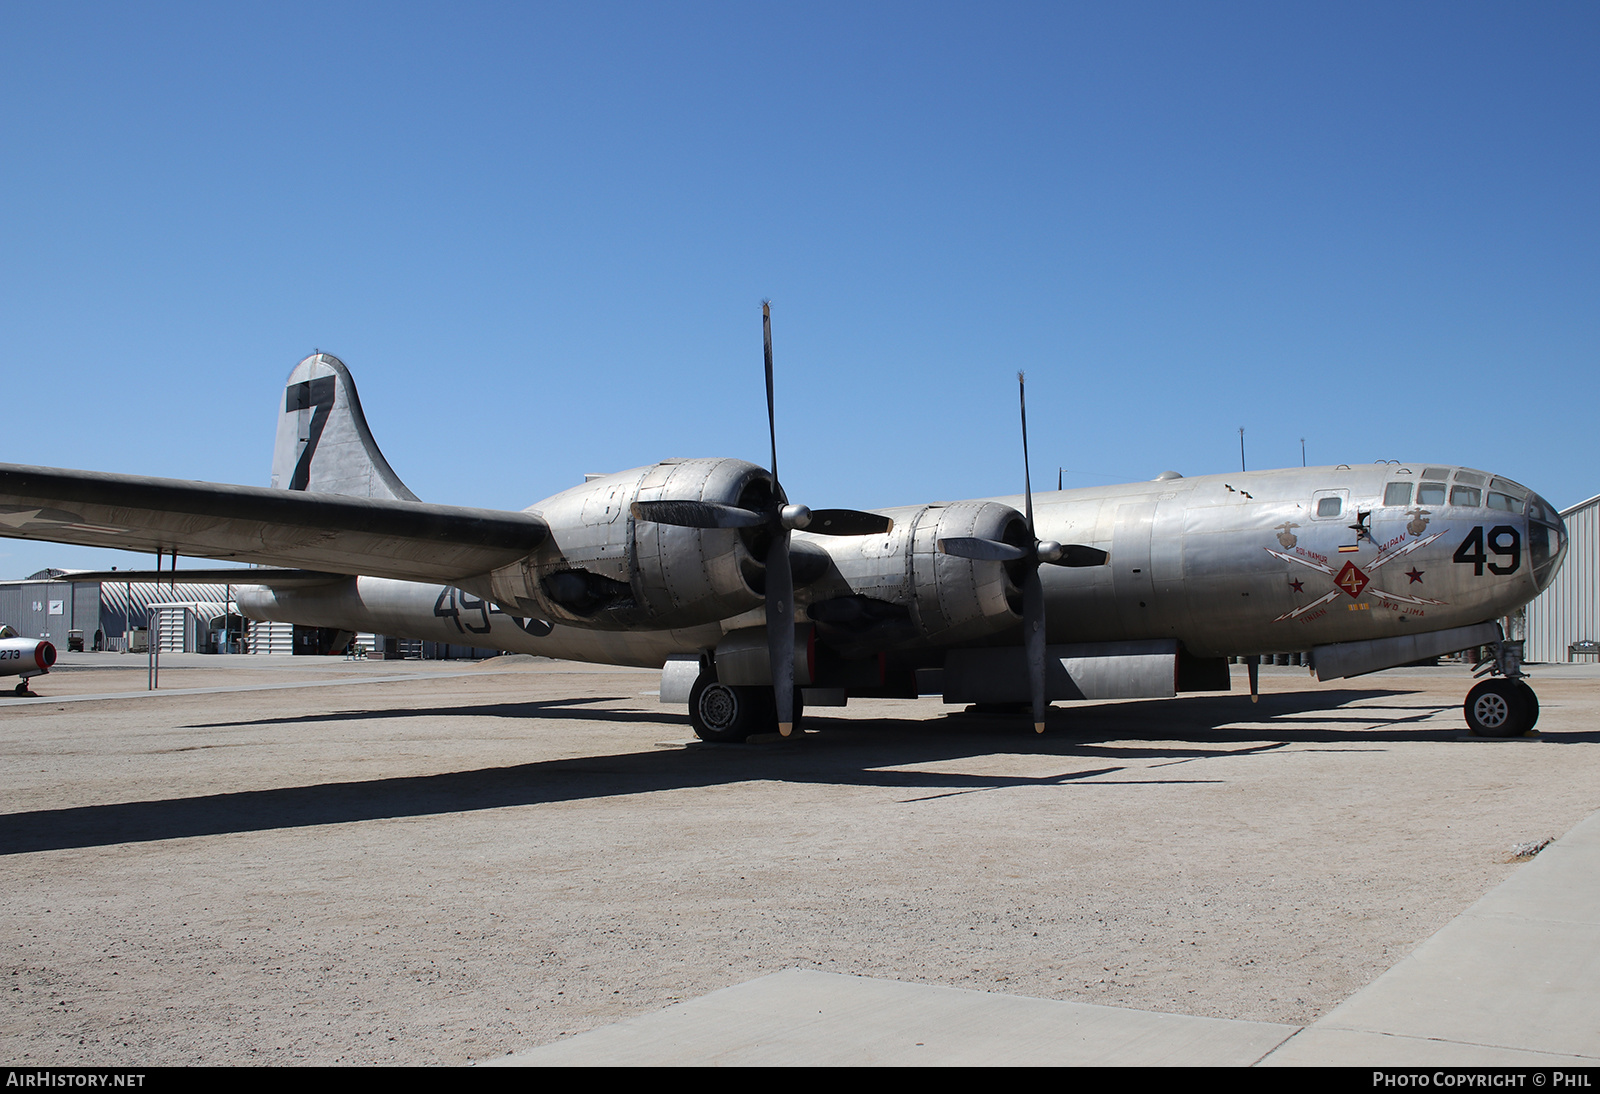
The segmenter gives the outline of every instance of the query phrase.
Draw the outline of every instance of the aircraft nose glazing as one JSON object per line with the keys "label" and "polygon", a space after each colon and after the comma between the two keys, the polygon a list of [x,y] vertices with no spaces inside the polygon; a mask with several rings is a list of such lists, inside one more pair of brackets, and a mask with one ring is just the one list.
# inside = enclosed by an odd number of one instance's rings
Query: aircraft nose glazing
{"label": "aircraft nose glazing", "polygon": [[[1548,587],[1559,569],[1566,549],[1567,537],[1565,525],[1558,511],[1540,496],[1510,479],[1457,468],[1450,494],[1451,502],[1479,508],[1484,520],[1484,546],[1501,556],[1501,566],[1510,565],[1510,570],[1488,567],[1497,574],[1518,573],[1532,586],[1534,596]],[[1461,561],[1462,550],[1470,557],[1480,546],[1474,538],[1469,546],[1456,553],[1456,561]]]}
{"label": "aircraft nose glazing", "polygon": [[1561,566],[1567,547],[1567,530],[1561,514],[1538,494],[1529,493],[1525,509],[1526,526],[1532,577],[1537,590],[1541,592],[1548,588]]}

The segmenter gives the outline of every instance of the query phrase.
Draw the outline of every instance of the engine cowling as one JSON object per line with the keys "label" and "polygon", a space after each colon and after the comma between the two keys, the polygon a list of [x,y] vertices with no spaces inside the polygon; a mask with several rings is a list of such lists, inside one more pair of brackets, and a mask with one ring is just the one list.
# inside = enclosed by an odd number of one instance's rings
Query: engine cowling
{"label": "engine cowling", "polygon": [[942,553],[937,546],[939,539],[969,537],[991,539],[1026,547],[1032,543],[1023,515],[1010,507],[994,502],[967,502],[925,509],[912,530],[911,557],[912,616],[924,637],[947,642],[969,640],[1007,629],[1022,621],[1022,601],[1020,587],[1006,564],[968,559]]}
{"label": "engine cowling", "polygon": [[759,509],[772,495],[771,476],[759,466],[734,459],[681,459],[601,477],[547,499],[530,509],[549,523],[551,536],[533,557],[491,575],[487,591],[499,603],[542,618],[598,629],[677,628],[712,622],[747,612],[763,603],[766,529],[687,528],[634,519],[632,508],[635,502],[692,501]]}
{"label": "engine cowling", "polygon": [[831,643],[853,655],[934,640],[947,643],[978,639],[1014,627],[1021,621],[1021,590],[1009,564],[973,560],[939,552],[938,541],[946,538],[977,537],[1025,546],[1032,544],[1023,516],[1013,508],[996,502],[975,501],[888,511],[896,523],[891,535],[833,542],[829,546],[839,577],[814,591],[808,613]]}
{"label": "engine cowling", "polygon": [[[763,603],[767,529],[696,529],[631,519],[634,588],[641,611],[659,626],[689,626],[724,619],[750,610]],[[687,460],[656,465],[640,480],[636,501],[696,500],[759,510],[772,497],[772,479],[766,470],[741,460]]]}

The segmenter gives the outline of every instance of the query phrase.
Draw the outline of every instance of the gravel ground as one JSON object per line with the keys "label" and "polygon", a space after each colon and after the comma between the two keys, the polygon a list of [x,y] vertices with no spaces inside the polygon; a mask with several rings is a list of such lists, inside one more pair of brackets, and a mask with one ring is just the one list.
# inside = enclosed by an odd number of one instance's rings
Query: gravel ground
{"label": "gravel ground", "polygon": [[[168,658],[157,696],[82,699],[144,688],[140,659],[73,655],[34,688],[62,703],[0,700],[0,991],[0,1058],[11,1064],[462,1063],[524,1049],[791,966],[1195,1015],[1303,1023],[1331,1010],[1516,869],[1512,846],[1560,835],[1600,804],[1600,666],[1535,668],[1543,739],[1488,743],[1466,739],[1459,705],[1470,681],[1465,669],[1407,670],[1321,685],[1298,669],[1265,669],[1259,706],[1240,694],[1057,707],[1044,738],[1015,721],[958,714],[931,699],[814,711],[803,741],[690,747],[687,717],[656,704],[656,674],[523,659],[481,664],[347,663],[330,659]],[[255,688],[181,695],[179,688]]]}

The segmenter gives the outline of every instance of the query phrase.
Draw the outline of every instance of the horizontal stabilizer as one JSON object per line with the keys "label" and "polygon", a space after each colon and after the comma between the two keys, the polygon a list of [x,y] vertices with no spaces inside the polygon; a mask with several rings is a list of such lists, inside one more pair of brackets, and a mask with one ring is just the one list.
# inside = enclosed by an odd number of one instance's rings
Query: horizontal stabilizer
{"label": "horizontal stabilizer", "polygon": [[524,513],[94,472],[0,464],[0,535],[118,549],[309,568],[335,573],[452,584],[524,558],[547,539],[548,527],[541,518]]}

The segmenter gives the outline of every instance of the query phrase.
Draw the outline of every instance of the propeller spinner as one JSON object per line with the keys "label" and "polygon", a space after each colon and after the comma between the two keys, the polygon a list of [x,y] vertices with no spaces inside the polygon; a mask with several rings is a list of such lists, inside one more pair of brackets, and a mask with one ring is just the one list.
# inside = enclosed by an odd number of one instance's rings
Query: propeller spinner
{"label": "propeller spinner", "polygon": [[763,302],[764,357],[771,458],[772,489],[769,501],[759,509],[695,501],[652,501],[632,505],[634,519],[690,528],[767,528],[769,532],[765,561],[766,633],[779,732],[786,737],[793,733],[795,609],[790,546],[790,531],[804,530],[815,534],[849,536],[888,534],[894,526],[890,518],[868,512],[844,509],[810,509],[803,505],[788,504],[778,481],[775,418],[775,392],[769,302]]}
{"label": "propeller spinner", "polygon": [[1070,567],[1102,566],[1109,558],[1105,551],[1088,546],[1039,540],[1035,531],[1027,443],[1024,373],[1018,372],[1025,479],[1025,517],[1030,546],[1022,547],[1000,541],[974,537],[955,537],[939,540],[936,548],[944,554],[980,561],[994,561],[1019,564],[1023,607],[1024,646],[1028,672],[1034,727],[1037,733],[1044,732],[1046,637],[1045,603],[1039,567],[1045,564]]}

